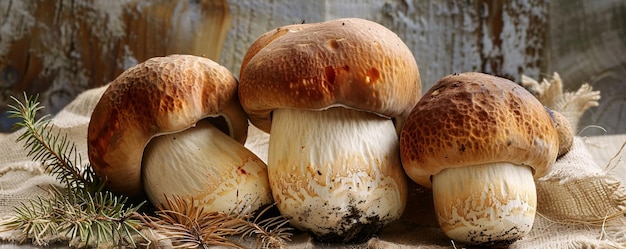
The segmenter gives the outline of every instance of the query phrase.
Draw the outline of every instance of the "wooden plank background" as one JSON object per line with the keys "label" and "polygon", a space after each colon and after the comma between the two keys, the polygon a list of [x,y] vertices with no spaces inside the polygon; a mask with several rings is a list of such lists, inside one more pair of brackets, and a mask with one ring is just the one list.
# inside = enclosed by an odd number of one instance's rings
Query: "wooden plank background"
{"label": "wooden plank background", "polygon": [[[397,33],[413,52],[420,69],[424,91],[445,75],[465,71],[481,71],[519,81],[522,73],[537,79],[548,76],[555,71],[560,73],[568,90],[575,90],[585,81],[602,92],[601,106],[588,110],[578,127],[594,124],[602,127],[610,134],[626,132],[626,2],[618,0],[586,1],[582,0],[469,0],[465,1],[439,0],[336,0],[317,1],[297,0],[253,0],[141,1],[137,0],[101,1],[26,1],[8,0],[0,2],[0,111],[7,104],[9,95],[21,95],[22,91],[39,95],[49,112],[55,113],[85,89],[105,84],[127,68],[150,57],[176,53],[203,55],[217,61],[238,75],[241,60],[249,45],[261,34],[271,29],[292,23],[315,22],[344,17],[361,17],[381,23]],[[605,134],[601,129],[587,128],[581,135]],[[1,130],[8,131],[9,121],[5,115],[0,118]]]}

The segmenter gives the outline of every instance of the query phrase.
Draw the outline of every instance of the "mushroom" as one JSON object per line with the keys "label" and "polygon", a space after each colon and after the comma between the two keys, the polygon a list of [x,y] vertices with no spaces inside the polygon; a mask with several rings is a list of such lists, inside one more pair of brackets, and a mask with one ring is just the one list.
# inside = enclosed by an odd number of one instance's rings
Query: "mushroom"
{"label": "mushroom", "polygon": [[253,43],[244,58],[241,70],[239,93],[241,102],[253,125],[270,134],[268,153],[268,173],[274,199],[281,214],[289,219],[293,226],[312,233],[317,240],[346,242],[364,240],[401,216],[406,204],[406,177],[400,165],[398,131],[394,123],[406,117],[419,98],[421,87],[418,68],[413,55],[397,35],[379,24],[362,19],[350,18],[310,24],[285,26],[266,33]]}
{"label": "mushroom", "polygon": [[424,94],[407,119],[401,131],[400,144],[403,167],[411,179],[423,186],[432,188],[434,204],[438,222],[446,235],[455,240],[474,244],[505,243],[519,239],[528,233],[532,227],[536,211],[536,192],[534,180],[546,174],[555,162],[559,146],[557,132],[549,114],[537,99],[522,87],[506,79],[481,73],[470,72],[445,76]]}
{"label": "mushroom", "polygon": [[559,141],[558,158],[566,154],[570,151],[573,145],[574,133],[572,128],[567,118],[559,112],[551,110],[546,107],[546,109],[550,115],[552,119],[556,129],[558,135]]}
{"label": "mushroom", "polygon": [[176,196],[193,202],[208,211],[225,212],[242,207],[241,201],[255,209],[272,202],[265,164],[255,155],[244,147],[248,125],[246,116],[238,101],[237,88],[238,83],[229,70],[206,58],[188,55],[171,55],[166,57],[152,58],[125,71],[110,84],[95,107],[88,128],[88,154],[95,173],[106,180],[106,187],[112,191],[136,199],[149,198],[153,204],[167,207],[166,197]]}

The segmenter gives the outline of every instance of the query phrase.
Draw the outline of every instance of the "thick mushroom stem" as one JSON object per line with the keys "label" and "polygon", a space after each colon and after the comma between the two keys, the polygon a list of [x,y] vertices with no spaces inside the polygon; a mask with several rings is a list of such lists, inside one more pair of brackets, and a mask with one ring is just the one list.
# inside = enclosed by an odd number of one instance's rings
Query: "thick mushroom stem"
{"label": "thick mushroom stem", "polygon": [[491,164],[445,169],[436,175],[432,176],[432,185],[435,209],[441,228],[448,237],[455,240],[474,244],[493,243],[508,243],[519,239],[528,233],[532,227],[536,211],[536,190],[531,169],[526,166],[519,166],[507,163],[491,163]]}
{"label": "thick mushroom stem", "polygon": [[289,109],[278,109],[273,111],[268,157],[268,173],[273,195],[281,214],[287,217],[294,226],[303,230],[312,232],[318,240],[347,242],[362,240],[379,231],[386,225],[400,217],[406,204],[406,180],[399,160],[399,141],[392,121],[374,114],[338,107],[320,111]]}
{"label": "thick mushroom stem", "polygon": [[247,206],[251,206],[253,210],[272,203],[271,195],[267,176],[266,165],[255,155],[239,143],[206,121],[200,121],[195,127],[176,133],[156,137],[151,140],[145,150],[142,165],[142,178],[145,191],[154,205],[167,205],[166,198],[178,196],[186,200],[193,200],[195,205],[203,207],[207,212],[223,212],[238,211]]}

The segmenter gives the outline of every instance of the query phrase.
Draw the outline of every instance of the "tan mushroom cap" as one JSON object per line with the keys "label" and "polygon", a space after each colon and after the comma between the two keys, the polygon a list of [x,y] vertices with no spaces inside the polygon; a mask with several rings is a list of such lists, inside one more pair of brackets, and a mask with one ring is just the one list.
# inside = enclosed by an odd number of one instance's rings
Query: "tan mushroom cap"
{"label": "tan mushroom cap", "polygon": [[559,146],[558,136],[549,114],[539,101],[524,88],[506,79],[481,73],[471,72],[446,76],[425,93],[407,119],[401,132],[400,145],[402,161],[406,172],[417,183],[427,187],[431,186],[430,178],[444,169],[500,162],[505,162],[532,167],[536,179],[548,173],[556,158]]}
{"label": "tan mushroom cap", "polygon": [[110,84],[94,109],[88,129],[88,151],[89,159],[96,174],[101,177],[106,177],[106,187],[112,191],[134,198],[144,196],[141,180],[141,163],[144,149],[150,139],[161,134],[173,133],[192,127],[200,120],[207,117],[223,117],[228,126],[229,135],[241,144],[245,142],[248,124],[246,116],[239,104],[237,94],[237,81],[229,70],[206,58],[188,55],[171,55],[166,57],[152,58],[125,71]]}
{"label": "tan mushroom cap", "polygon": [[240,73],[240,82],[239,93],[242,106],[249,115],[251,123],[268,133],[271,125],[271,111],[277,108],[292,108],[318,110],[339,106],[376,113],[390,118],[406,117],[420,96],[421,86],[417,64],[410,50],[396,34],[383,26],[374,22],[356,18],[347,18],[318,23],[290,25],[267,32],[253,43],[244,58]]}
{"label": "tan mushroom cap", "polygon": [[560,113],[556,111],[551,111],[552,116],[557,132],[559,139],[559,146],[558,155],[559,157],[565,154],[570,151],[573,145],[574,133],[572,128],[568,120],[565,116]]}

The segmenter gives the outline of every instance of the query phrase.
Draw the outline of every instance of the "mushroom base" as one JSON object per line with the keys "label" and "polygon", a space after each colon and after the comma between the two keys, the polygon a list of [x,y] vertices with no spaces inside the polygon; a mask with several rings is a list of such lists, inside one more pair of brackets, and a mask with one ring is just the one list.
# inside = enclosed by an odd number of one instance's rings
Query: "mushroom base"
{"label": "mushroom base", "polygon": [[166,198],[179,197],[189,201],[193,200],[195,206],[204,208],[206,212],[221,212],[240,211],[247,206],[251,207],[253,211],[272,203],[272,199],[267,176],[266,165],[255,155],[241,144],[222,132],[207,121],[200,121],[196,126],[178,133],[165,135],[153,138],[145,149],[142,170],[142,178],[145,191],[152,203],[156,205],[163,205],[168,208]]}
{"label": "mushroom base", "polygon": [[317,240],[326,241],[352,242],[365,240],[388,224],[400,217],[406,204],[406,179],[400,163],[398,138],[392,121],[374,114],[340,108],[333,108],[322,111],[292,110],[283,109],[275,110],[273,114],[268,159],[268,173],[273,195],[281,214],[289,219],[292,225],[302,230],[311,232]]}
{"label": "mushroom base", "polygon": [[532,227],[536,211],[536,190],[532,172],[530,167],[516,165],[505,163],[494,163],[483,165],[446,169],[432,177],[432,185],[435,209],[440,226],[447,236],[456,241],[474,244],[507,244],[517,240],[528,234]]}

